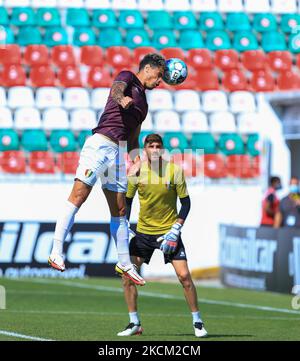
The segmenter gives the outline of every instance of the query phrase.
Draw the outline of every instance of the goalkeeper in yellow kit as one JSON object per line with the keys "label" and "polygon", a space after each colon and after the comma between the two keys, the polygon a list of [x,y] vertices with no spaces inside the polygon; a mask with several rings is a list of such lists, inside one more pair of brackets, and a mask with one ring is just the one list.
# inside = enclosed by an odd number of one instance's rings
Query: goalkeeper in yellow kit
{"label": "goalkeeper in yellow kit", "polygon": [[[144,147],[145,159],[142,163],[139,176],[129,179],[126,197],[127,209],[127,216],[129,221],[132,202],[136,192],[138,191],[140,210],[136,233],[130,230],[130,244],[129,248],[132,262],[139,267],[144,263],[148,264],[155,249],[161,249],[164,254],[165,263],[171,263],[184,290],[184,294],[192,315],[194,332],[196,337],[205,337],[207,334],[200,316],[197,301],[197,293],[188,268],[185,250],[181,237],[181,229],[190,210],[190,200],[182,169],[173,163],[166,161],[162,158],[163,148],[162,138],[157,134],[150,134],[145,138]],[[118,336],[129,336],[143,333],[137,310],[137,289],[134,283],[124,276],[123,283],[125,298],[128,307],[130,322],[124,330],[118,333]],[[181,209],[177,214],[177,196],[181,203]]]}

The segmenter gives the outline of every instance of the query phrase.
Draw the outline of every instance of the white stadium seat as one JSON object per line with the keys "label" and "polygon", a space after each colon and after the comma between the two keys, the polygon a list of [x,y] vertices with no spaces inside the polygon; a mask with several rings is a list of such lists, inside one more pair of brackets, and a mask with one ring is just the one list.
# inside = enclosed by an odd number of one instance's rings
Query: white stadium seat
{"label": "white stadium seat", "polygon": [[242,12],[243,10],[243,5],[242,0],[218,0],[218,10],[221,12]]}
{"label": "white stadium seat", "polygon": [[202,112],[198,111],[188,111],[182,114],[182,125],[183,131],[188,132],[208,132],[209,130],[208,122],[206,114]]}
{"label": "white stadium seat", "polygon": [[298,12],[297,11],[297,5],[296,0],[271,0],[271,12],[277,14],[292,13],[290,14]]}
{"label": "white stadium seat", "polygon": [[77,109],[72,112],[71,113],[71,119],[70,128],[75,131],[86,130],[90,130],[96,127],[97,125],[96,116],[95,112],[91,109]]}
{"label": "white stadium seat", "polygon": [[169,110],[173,109],[172,93],[170,91],[163,89],[157,89],[147,93],[147,98],[149,106],[149,110],[151,111],[164,110]]}
{"label": "white stadium seat", "polygon": [[260,128],[260,116],[256,113],[242,113],[238,115],[237,120],[238,131],[241,133],[255,133],[259,132]]}
{"label": "white stadium seat", "polygon": [[269,12],[270,10],[269,0],[245,0],[244,7],[246,12],[254,13]]}
{"label": "white stadium seat", "polygon": [[170,131],[180,131],[181,129],[179,116],[177,112],[173,111],[161,110],[163,111],[156,112],[155,116],[154,117],[154,127],[155,131],[163,131],[161,132]]}
{"label": "white stadium seat", "polygon": [[7,103],[10,108],[28,107],[32,107],[35,105],[33,93],[32,89],[30,87],[20,86],[17,86],[9,88],[8,93]]}
{"label": "white stadium seat", "polygon": [[107,101],[108,95],[109,97],[110,88],[97,88],[93,90],[91,96],[91,104],[92,108],[97,110],[100,109],[104,109],[105,106]]}
{"label": "white stadium seat", "polygon": [[146,131],[152,131],[153,129],[153,125],[152,116],[150,112],[148,112],[146,117],[144,121],[142,123],[141,130]]}
{"label": "white stadium seat", "polygon": [[216,0],[191,0],[191,8],[192,10],[197,12],[206,11],[217,11]]}
{"label": "white stadium seat", "polygon": [[63,104],[66,109],[82,108],[86,108],[90,106],[90,102],[89,95],[88,91],[86,89],[77,87],[72,87],[74,88],[68,88],[64,90],[64,99]]}
{"label": "white stadium seat", "polygon": [[85,0],[85,7],[88,9],[107,9],[111,8],[111,5],[110,0],[100,0],[102,1],[96,0]]}
{"label": "white stadium seat", "polygon": [[196,91],[192,90],[179,90],[175,92],[174,97],[174,109],[178,111],[199,110],[200,110],[201,107],[199,95]]}
{"label": "white stadium seat", "polygon": [[233,114],[229,112],[215,112],[217,113],[212,113],[210,117],[210,129],[212,133],[229,133],[236,132],[236,128],[235,121]]}
{"label": "white stadium seat", "polygon": [[136,0],[111,0],[111,5],[112,9],[132,9],[136,9],[137,7],[137,5]]}
{"label": "white stadium seat", "polygon": [[5,107],[1,107],[0,110],[0,129],[7,128],[13,128],[13,121],[11,111],[9,108]]}
{"label": "white stadium seat", "polygon": [[6,0],[3,2],[5,7],[13,8],[14,7],[26,7],[30,6],[30,0]]}
{"label": "white stadium seat", "polygon": [[7,102],[6,97],[6,93],[4,88],[2,87],[0,87],[0,107],[6,106]]}
{"label": "white stadium seat", "polygon": [[53,108],[45,111],[43,115],[43,128],[46,130],[65,129],[69,129],[70,126],[68,118],[68,114],[65,109],[59,108]]}
{"label": "white stadium seat", "polygon": [[175,0],[165,0],[164,6],[165,10],[170,11],[183,11],[190,10],[190,4],[189,0],[179,0],[181,1]]}
{"label": "white stadium seat", "polygon": [[80,8],[84,7],[84,1],[82,0],[57,0],[57,7],[64,8]]}
{"label": "white stadium seat", "polygon": [[207,112],[226,111],[228,108],[227,98],[225,93],[222,91],[218,91],[210,90],[212,91],[207,91],[203,93],[202,98],[202,107],[203,111]]}
{"label": "white stadium seat", "polygon": [[14,119],[14,126],[15,128],[20,130],[29,129],[40,129],[42,125],[41,121],[40,112],[35,108],[20,108],[15,112]]}
{"label": "white stadium seat", "polygon": [[137,0],[138,2],[138,9],[143,11],[154,10],[163,10],[164,6],[162,0]]}
{"label": "white stadium seat", "polygon": [[229,100],[230,108],[231,112],[235,113],[246,112],[255,112],[256,108],[255,103],[255,99],[252,93],[245,91],[237,91],[229,94]]}
{"label": "white stadium seat", "polygon": [[36,107],[40,109],[43,109],[55,107],[61,107],[62,105],[62,101],[61,92],[58,88],[54,87],[42,87],[37,89],[36,94]]}
{"label": "white stadium seat", "polygon": [[31,0],[31,6],[35,8],[50,7],[56,7],[57,5],[57,0]]}

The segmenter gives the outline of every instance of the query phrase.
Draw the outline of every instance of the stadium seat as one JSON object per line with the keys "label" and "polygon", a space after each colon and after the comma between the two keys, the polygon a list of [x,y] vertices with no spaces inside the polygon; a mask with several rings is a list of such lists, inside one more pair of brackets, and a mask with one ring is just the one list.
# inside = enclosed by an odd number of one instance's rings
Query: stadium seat
{"label": "stadium seat", "polygon": [[23,46],[24,47],[30,45],[37,45],[42,43],[42,39],[41,34],[39,28],[35,27],[25,27],[23,28],[19,28],[19,31],[17,37],[17,42],[19,46]]}
{"label": "stadium seat", "polygon": [[70,127],[68,116],[68,114],[66,110],[61,108],[52,108],[45,110],[44,114],[43,115],[43,129],[48,131],[51,130],[62,130],[69,129]]}
{"label": "stadium seat", "polygon": [[245,31],[251,30],[251,27],[248,15],[242,12],[231,12],[227,14],[226,21],[226,27],[229,31],[233,32],[240,31]]}
{"label": "stadium seat", "polygon": [[21,144],[23,148],[27,151],[31,152],[34,151],[44,151],[48,150],[48,145],[46,135],[42,130],[37,129],[35,130],[25,130],[22,132],[21,139]]}
{"label": "stadium seat", "polygon": [[40,129],[42,125],[40,116],[40,112],[35,108],[31,108],[27,107],[28,108],[20,108],[16,110],[14,117],[14,125],[15,129],[19,130],[32,129]]}
{"label": "stadium seat", "polygon": [[239,31],[234,34],[233,43],[233,48],[239,52],[241,52],[258,49],[258,45],[256,37],[251,31]]}
{"label": "stadium seat", "polygon": [[243,11],[243,1],[241,0],[218,0],[218,10],[221,12],[228,13],[235,12],[239,12]]}
{"label": "stadium seat", "polygon": [[0,106],[3,107],[1,106],[6,106],[7,102],[6,97],[6,93],[5,88],[1,87],[0,88]]}
{"label": "stadium seat", "polygon": [[297,31],[297,26],[299,26],[300,24],[300,15],[296,13],[293,13],[289,14],[285,14],[281,16],[281,18],[280,27],[283,32],[289,34],[294,32]]}
{"label": "stadium seat", "polygon": [[91,28],[76,28],[73,34],[73,45],[76,46],[82,47],[83,46],[91,46],[95,45],[96,41],[96,35],[93,29]]}
{"label": "stadium seat", "polygon": [[171,155],[171,162],[173,162],[179,166],[183,171],[186,178],[196,177],[204,175],[203,174],[203,157],[199,154],[197,155],[190,152],[185,151],[184,153],[175,153]]}
{"label": "stadium seat", "polygon": [[60,107],[62,106],[62,102],[61,93],[59,89],[55,87],[41,87],[36,90],[36,99],[35,103],[37,108],[40,109],[55,108]]}
{"label": "stadium seat", "polygon": [[108,88],[103,87],[103,88],[94,89],[91,94],[91,107],[96,110],[103,109],[104,109],[105,106],[107,101],[108,95],[109,97],[110,88],[106,87]]}
{"label": "stadium seat", "polygon": [[179,35],[178,46],[183,49],[186,50],[193,49],[202,48],[204,47],[204,43],[202,37],[201,32],[196,30],[181,30]]}
{"label": "stadium seat", "polygon": [[178,113],[174,111],[170,110],[161,110],[163,111],[158,111],[154,116],[154,130],[158,132],[173,131],[179,131],[181,130],[180,119]]}
{"label": "stadium seat", "polygon": [[210,115],[210,131],[213,133],[232,133],[236,132],[236,128],[235,121],[233,114],[229,112],[215,112]]}
{"label": "stadium seat", "polygon": [[90,24],[89,16],[88,11],[84,8],[69,8],[67,9],[66,18],[66,25],[74,27],[88,27]]}
{"label": "stadium seat", "polygon": [[53,6],[49,6],[43,7],[39,6],[36,13],[37,25],[40,27],[59,27],[61,26],[61,22],[60,13],[58,9]]}
{"label": "stadium seat", "polygon": [[229,176],[240,178],[253,178],[255,175],[252,166],[251,157],[248,155],[228,155],[226,159],[226,168]]}
{"label": "stadium seat", "polygon": [[244,3],[245,12],[250,13],[265,13],[269,12],[270,8],[269,0],[245,0]]}
{"label": "stadium seat", "polygon": [[81,46],[80,62],[83,64],[90,66],[99,66],[103,64],[103,60],[104,56],[102,48],[98,46]]}
{"label": "stadium seat", "polygon": [[31,86],[36,87],[48,87],[55,86],[56,82],[56,75],[54,71],[51,66],[47,65],[41,65],[39,66],[35,66],[31,68],[30,75]]}
{"label": "stadium seat", "polygon": [[11,110],[7,107],[0,107],[0,129],[6,129],[13,128],[13,122]]}
{"label": "stadium seat", "polygon": [[77,66],[73,66],[69,65],[59,69],[58,74],[58,79],[61,86],[66,87],[81,87],[82,85],[81,78],[81,74],[79,69]]}
{"label": "stadium seat", "polygon": [[78,166],[79,160],[79,153],[77,152],[64,152],[57,155],[57,165],[60,171],[65,174],[75,174]]}
{"label": "stadium seat", "polygon": [[54,7],[57,5],[57,0],[31,0],[31,4],[33,8],[36,8],[51,7],[49,8]]}
{"label": "stadium seat", "polygon": [[163,1],[161,0],[137,0],[138,5],[138,9],[144,11],[158,10],[162,10],[164,7]]}
{"label": "stadium seat", "polygon": [[39,174],[54,174],[55,172],[55,162],[54,157],[52,153],[47,151],[32,151],[29,155],[29,165],[31,172]]}
{"label": "stadium seat", "polygon": [[262,34],[261,46],[265,52],[276,51],[281,51],[286,50],[286,46],[285,37],[283,33],[275,31],[270,31]]}
{"label": "stadium seat", "polygon": [[21,50],[19,46],[15,44],[8,44],[4,47],[0,47],[0,64],[6,64],[10,65],[21,64]]}
{"label": "stadium seat", "polygon": [[161,89],[157,89],[147,93],[147,98],[149,106],[149,110],[151,111],[164,110],[172,110],[173,108],[172,93],[167,90]]}
{"label": "stadium seat", "polygon": [[72,0],[71,2],[68,0],[57,0],[57,7],[64,9],[65,8],[80,8],[84,7],[84,0]]}
{"label": "stadium seat", "polygon": [[10,87],[8,91],[7,103],[9,107],[15,109],[15,108],[26,107],[33,107],[34,105],[34,97],[32,89],[30,87],[20,86],[16,86],[14,87]]}
{"label": "stadium seat", "polygon": [[191,8],[193,11],[200,12],[216,11],[217,9],[216,0],[191,0]]}
{"label": "stadium seat", "polygon": [[75,151],[76,149],[76,145],[75,138],[73,132],[72,132],[68,130],[53,130],[51,133],[49,142],[53,151],[59,153],[67,151]]}
{"label": "stadium seat", "polygon": [[113,9],[119,9],[117,10],[128,9],[136,9],[137,5],[137,4],[136,0],[111,0],[111,5]]}
{"label": "stadium seat", "polygon": [[266,63],[266,57],[265,53],[261,50],[248,50],[250,51],[245,51],[241,56],[242,65],[248,70],[252,71],[265,69]]}
{"label": "stadium seat", "polygon": [[88,130],[84,130],[79,133],[77,141],[78,141],[79,148],[82,149],[83,146],[85,141],[86,141],[86,139],[92,135],[92,131],[90,130],[86,131]]}
{"label": "stadium seat", "polygon": [[204,13],[200,13],[200,17],[199,22],[200,30],[208,32],[210,31],[219,30],[223,30],[224,28],[223,20],[221,14],[217,12],[202,12]]}
{"label": "stadium seat", "polygon": [[209,130],[207,117],[205,113],[204,112],[196,111],[187,111],[182,114],[182,127],[184,132],[208,132]]}
{"label": "stadium seat", "polygon": [[188,148],[188,142],[186,137],[183,133],[179,132],[166,132],[163,137],[163,141],[164,145],[165,148],[170,151],[175,150],[179,150],[182,152]]}
{"label": "stadium seat", "polygon": [[260,155],[260,149],[261,145],[260,144],[259,135],[257,134],[250,134],[248,137],[246,144],[247,151],[251,156],[255,157]]}
{"label": "stadium seat", "polygon": [[5,0],[3,2],[5,1],[5,3],[4,3],[6,7],[10,8],[17,7],[28,7],[30,4],[30,0]]}
{"label": "stadium seat", "polygon": [[92,15],[92,26],[99,28],[113,28],[117,26],[117,22],[116,17],[114,11],[108,8],[109,9],[101,9],[93,10]]}
{"label": "stadium seat", "polygon": [[43,41],[47,47],[51,47],[59,45],[67,45],[68,43],[68,38],[67,34],[66,29],[65,29],[61,27],[50,27],[46,28],[44,36]]}
{"label": "stadium seat", "polygon": [[0,167],[1,171],[5,173],[16,174],[22,174],[26,173],[26,161],[24,153],[21,151],[16,150],[12,150],[10,151],[3,151],[0,155]]}
{"label": "stadium seat", "polygon": [[172,18],[169,12],[162,10],[159,10],[155,11],[148,11],[147,18],[147,24],[149,28],[153,30],[157,30],[172,29],[173,25]]}
{"label": "stadium seat", "polygon": [[53,47],[51,53],[51,59],[54,65],[58,66],[56,67],[61,67],[71,65],[75,65],[76,62],[73,50],[73,47],[69,45],[59,45]]}
{"label": "stadium seat", "polygon": [[185,55],[184,51],[180,48],[165,48],[160,50],[161,55],[165,57],[165,59],[174,58],[178,58],[184,60],[185,60]]}
{"label": "stadium seat", "polygon": [[193,133],[192,132],[191,142],[191,146],[193,150],[199,149],[200,150],[204,149],[203,150],[205,154],[214,154],[217,152],[215,139],[214,138],[211,133],[207,132],[203,132],[195,133],[197,132]]}
{"label": "stadium seat", "polygon": [[179,90],[174,93],[174,109],[179,112],[191,110],[200,110],[201,107],[199,95],[196,91],[192,90]]}
{"label": "stadium seat", "polygon": [[206,47],[211,50],[214,51],[222,49],[230,49],[231,47],[230,39],[228,35],[225,31],[219,30],[217,31],[212,31],[207,33],[206,43]]}
{"label": "stadium seat", "polygon": [[2,6],[0,6],[0,24],[3,25],[9,25],[9,17],[8,12],[6,8]]}
{"label": "stadium seat", "polygon": [[0,129],[0,151],[18,150],[19,148],[19,140],[18,135],[16,131],[12,129]]}
{"label": "stadium seat", "polygon": [[219,82],[217,73],[213,70],[207,69],[199,69],[196,74],[195,79],[196,83],[196,87],[193,89],[204,91],[211,90],[215,90],[219,89]]}
{"label": "stadium seat", "polygon": [[1,76],[2,80],[2,85],[7,87],[20,86],[25,86],[26,82],[26,75],[24,70],[22,66],[20,65],[4,65],[3,68]]}
{"label": "stadium seat", "polygon": [[225,166],[224,158],[222,155],[218,154],[205,154],[204,157],[204,175],[207,177],[215,179],[221,178],[225,178],[227,176],[227,172]]}
{"label": "stadium seat", "polygon": [[71,117],[70,128],[75,131],[86,130],[90,130],[96,127],[97,126],[97,122],[96,115],[94,111],[90,109],[78,109],[71,112]]}
{"label": "stadium seat", "polygon": [[287,13],[288,14],[292,14],[297,12],[297,5],[296,0],[288,0],[290,1],[282,0],[272,0],[271,3],[271,12],[277,14],[283,14]]}
{"label": "stadium seat", "polygon": [[252,163],[253,173],[253,177],[259,177],[261,174],[261,167],[260,169],[261,161],[261,156],[255,156],[253,157],[252,158]]}
{"label": "stadium seat", "polygon": [[179,10],[181,11],[175,11],[173,14],[173,18],[174,26],[176,30],[184,30],[182,29],[195,30],[197,27],[197,23],[196,18],[194,13],[190,11],[182,11],[182,9]]}
{"label": "stadium seat", "polygon": [[11,44],[15,43],[15,37],[13,31],[7,26],[1,26],[0,29],[0,45],[7,44]]}
{"label": "stadium seat", "polygon": [[121,46],[123,45],[122,36],[120,32],[117,28],[106,28],[101,30],[99,35],[98,44],[99,45],[103,48],[107,48],[111,46]]}
{"label": "stadium seat", "polygon": [[30,65],[28,66],[47,65],[49,64],[49,53],[47,47],[44,45],[30,45],[25,48],[24,57],[25,64]]}
{"label": "stadium seat", "polygon": [[[142,46],[140,47],[134,48],[132,52],[133,62],[133,64],[138,66],[143,57],[149,53],[153,53],[157,50],[152,47],[148,46]],[[165,49],[161,49],[162,52]]]}
{"label": "stadium seat", "polygon": [[63,105],[67,110],[71,109],[80,108],[88,108],[90,105],[89,93],[86,89],[82,88],[71,87],[71,88],[66,89],[64,90],[63,99]]}
{"label": "stadium seat", "polygon": [[233,69],[231,70],[227,70],[224,74],[223,78],[222,79],[222,84],[224,88],[228,91],[232,91],[247,90],[248,88],[248,84],[247,79],[243,71],[237,69]]}
{"label": "stadium seat", "polygon": [[240,135],[232,133],[233,134],[221,134],[218,141],[218,146],[221,152],[222,152],[227,155],[234,154],[243,154],[245,153],[245,149],[243,141]]}
{"label": "stadium seat", "polygon": [[165,0],[164,6],[165,10],[173,12],[182,10],[187,11],[185,10],[190,10],[190,4],[189,0],[181,0],[179,4],[177,0]]}
{"label": "stadium seat", "polygon": [[119,20],[118,18],[120,28],[125,29],[139,28],[143,28],[144,26],[144,20],[142,14],[137,10],[121,10],[119,16]]}
{"label": "stadium seat", "polygon": [[106,53],[106,59],[108,59],[111,66],[115,68],[120,70],[123,69],[130,68],[130,67],[132,63],[131,54],[130,50],[126,47],[122,46],[118,47],[111,47],[107,48]]}
{"label": "stadium seat", "polygon": [[228,50],[219,50],[215,52],[215,65],[222,70],[233,69],[235,69],[239,67],[239,56],[237,52],[234,50],[230,49]]}
{"label": "stadium seat", "polygon": [[150,112],[148,112],[146,117],[144,121],[142,123],[141,130],[144,131],[152,131],[153,127],[153,125],[152,116]]}
{"label": "stadium seat", "polygon": [[291,70],[293,61],[292,55],[290,52],[286,51],[272,51],[274,52],[270,52],[267,54],[267,58],[268,64],[273,71],[280,71]]}
{"label": "stadium seat", "polygon": [[258,92],[262,92],[273,91],[275,88],[275,80],[270,72],[266,70],[260,70],[258,71],[254,71],[250,80],[250,85],[253,90],[254,91]]}
{"label": "stadium seat", "polygon": [[238,132],[242,134],[247,134],[258,133],[260,129],[260,118],[258,113],[251,112],[247,113],[246,112],[238,115],[237,120],[237,124]]}
{"label": "stadium seat", "polygon": [[254,96],[251,92],[243,91],[235,91],[237,92],[230,93],[229,96],[230,111],[233,113],[252,112],[256,111],[255,100]]}
{"label": "stadium seat", "polygon": [[176,47],[177,45],[176,38],[174,33],[173,30],[155,30],[152,37],[151,42],[153,47],[159,50],[168,47]]}
{"label": "stadium seat", "polygon": [[277,79],[277,83],[280,90],[285,90],[300,89],[300,79],[299,74],[292,71],[283,71],[285,72],[280,72]]}
{"label": "stadium seat", "polygon": [[88,86],[92,88],[97,88],[104,87],[102,88],[110,87],[112,84],[112,78],[108,70],[105,68],[99,66],[95,66],[90,68],[88,75],[87,82]]}
{"label": "stadium seat", "polygon": [[276,31],[277,29],[277,25],[275,16],[271,13],[258,13],[260,14],[255,14],[253,20],[253,27],[255,31],[260,32]]}
{"label": "stadium seat", "polygon": [[17,27],[28,26],[32,26],[36,25],[35,17],[35,13],[31,7],[14,7],[12,10],[11,18],[10,20],[10,24],[15,26]]}
{"label": "stadium seat", "polygon": [[296,32],[297,33],[293,33],[289,36],[288,45],[289,51],[293,53],[299,53],[300,51],[300,34]]}
{"label": "stadium seat", "polygon": [[202,98],[202,110],[208,113],[218,111],[227,111],[228,109],[227,99],[226,94],[222,91],[207,91],[203,93]]}
{"label": "stadium seat", "polygon": [[211,52],[207,49],[190,49],[187,53],[186,61],[188,66],[190,66],[195,69],[203,69],[212,68],[212,57]]}

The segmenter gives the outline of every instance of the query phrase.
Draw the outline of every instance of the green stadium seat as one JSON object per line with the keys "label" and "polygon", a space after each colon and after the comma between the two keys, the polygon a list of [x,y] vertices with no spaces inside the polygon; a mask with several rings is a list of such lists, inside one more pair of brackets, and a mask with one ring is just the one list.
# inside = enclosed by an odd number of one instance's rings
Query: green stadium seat
{"label": "green stadium seat", "polygon": [[92,26],[94,26],[98,28],[112,28],[117,26],[117,22],[115,14],[111,9],[98,9],[93,11],[92,16]]}
{"label": "green stadium seat", "polygon": [[110,47],[113,46],[123,46],[122,36],[118,28],[112,28],[110,29],[104,29],[100,30],[99,38],[98,41],[98,45],[99,45],[104,48]]}
{"label": "green stadium seat", "polygon": [[78,141],[79,148],[82,149],[83,146],[85,141],[87,138],[88,137],[92,135],[92,131],[86,130],[81,130],[78,136],[77,142]]}
{"label": "green stadium seat", "polygon": [[14,150],[18,150],[19,148],[19,140],[18,135],[16,131],[12,129],[0,129],[0,151]]}
{"label": "green stadium seat", "polygon": [[262,38],[261,43],[262,47],[265,52],[286,50],[286,45],[285,38],[284,34],[276,31],[269,31],[271,32],[266,32],[262,34]]}
{"label": "green stadium seat", "polygon": [[36,25],[36,21],[35,14],[32,8],[28,7],[17,7],[12,9],[12,13],[10,23],[12,25],[20,27],[21,26],[34,26]]}
{"label": "green stadium seat", "polygon": [[148,14],[147,19],[147,23],[150,29],[156,30],[167,29],[172,29],[173,27],[172,19],[169,12],[167,12],[162,10],[159,10],[155,11],[149,11]]}
{"label": "green stadium seat", "polygon": [[14,33],[13,33],[12,29],[7,26],[1,26],[0,29],[0,45],[3,44],[11,44],[15,43]]}
{"label": "green stadium seat", "polygon": [[48,145],[46,135],[42,130],[24,130],[21,137],[21,144],[24,149],[31,152],[34,151],[44,151],[48,150]]}
{"label": "green stadium seat", "polygon": [[274,15],[270,13],[260,13],[254,15],[253,23],[253,27],[257,32],[261,32],[276,31],[277,29],[277,24],[276,19]]}
{"label": "green stadium seat", "polygon": [[298,33],[294,34],[290,34],[288,42],[288,47],[290,52],[295,53],[299,53],[300,51],[300,34]]}
{"label": "green stadium seat", "polygon": [[197,24],[195,16],[193,12],[189,11],[176,11],[173,13],[173,17],[174,27],[176,30],[181,30],[185,29],[189,30],[193,30],[197,28]]}
{"label": "green stadium seat", "polygon": [[9,25],[9,18],[7,10],[5,7],[0,7],[0,25]]}
{"label": "green stadium seat", "polygon": [[146,30],[142,29],[129,29],[126,34],[124,46],[125,46],[132,49],[139,47],[145,47],[150,46],[150,42],[148,33]]}
{"label": "green stadium seat", "polygon": [[246,144],[247,150],[249,154],[253,156],[257,156],[260,155],[259,135],[257,134],[250,134],[248,137]]}
{"label": "green stadium seat", "polygon": [[255,35],[250,31],[239,31],[234,34],[233,41],[233,48],[239,52],[242,52],[250,50],[254,50],[258,49],[258,43]]}
{"label": "green stadium seat", "polygon": [[200,30],[206,31],[223,30],[224,28],[223,20],[220,13],[216,12],[204,12],[200,14]]}
{"label": "green stadium seat", "polygon": [[221,134],[219,138],[218,145],[220,151],[227,155],[236,154],[243,154],[245,153],[245,149],[243,141],[240,135],[234,133],[230,134],[231,133],[227,133],[225,134]]}
{"label": "green stadium seat", "polygon": [[72,131],[66,130],[53,130],[50,135],[50,145],[54,152],[61,153],[67,151],[75,151],[76,149],[76,144],[75,137]]}
{"label": "green stadium seat", "polygon": [[121,10],[119,16],[119,26],[124,29],[131,29],[140,28],[140,29],[144,27],[144,20],[142,15],[140,11],[134,10]]}
{"label": "green stadium seat", "polygon": [[89,15],[87,9],[83,8],[69,8],[68,10],[67,8],[66,24],[73,27],[86,27],[90,25]]}
{"label": "green stadium seat", "polygon": [[19,29],[17,40],[18,45],[23,46],[33,45],[37,45],[42,43],[42,39],[40,31],[38,27],[23,27]]}
{"label": "green stadium seat", "polygon": [[37,11],[36,15],[37,21],[37,25],[41,27],[59,27],[61,24],[61,20],[59,11],[55,8],[38,8]]}
{"label": "green stadium seat", "polygon": [[67,33],[65,29],[66,28],[58,27],[50,27],[46,29],[43,42],[44,42],[46,46],[51,47],[59,45],[66,45],[68,44],[68,40]]}
{"label": "green stadium seat", "polygon": [[193,150],[199,149],[203,149],[205,154],[213,154],[217,153],[216,143],[214,138],[211,133],[202,132],[200,133],[193,133],[191,139],[191,146]]}
{"label": "green stadium seat", "polygon": [[235,13],[229,13],[227,14],[226,23],[226,28],[230,31],[234,32],[239,31],[251,30],[251,27],[249,19],[247,15],[248,14],[237,12]]}
{"label": "green stadium seat", "polygon": [[180,30],[179,41],[178,43],[180,48],[187,50],[192,49],[202,48],[204,47],[204,43],[203,41],[201,32],[196,30],[182,30],[181,32]]}
{"label": "green stadium seat", "polygon": [[176,47],[177,45],[176,38],[174,32],[171,30],[157,30],[153,32],[152,41],[152,46],[157,49],[161,49],[169,47]]}
{"label": "green stadium seat", "polygon": [[170,151],[175,150],[173,149],[179,150],[182,152],[188,148],[188,141],[186,137],[183,133],[179,132],[166,132],[163,137],[163,141],[165,148],[169,150]]}
{"label": "green stadium seat", "polygon": [[300,24],[300,15],[298,14],[283,14],[281,17],[280,27],[283,32],[288,34],[293,32],[293,31],[297,29],[297,28]]}
{"label": "green stadium seat", "polygon": [[90,27],[86,27],[88,28],[75,28],[75,30],[73,36],[73,45],[81,47],[82,46],[90,45],[94,45],[96,42],[96,37],[94,32],[92,28]]}
{"label": "green stadium seat", "polygon": [[214,51],[224,49],[230,49],[231,47],[230,39],[227,33],[224,31],[218,30],[220,31],[212,31],[207,33],[206,43],[206,47],[210,50]]}

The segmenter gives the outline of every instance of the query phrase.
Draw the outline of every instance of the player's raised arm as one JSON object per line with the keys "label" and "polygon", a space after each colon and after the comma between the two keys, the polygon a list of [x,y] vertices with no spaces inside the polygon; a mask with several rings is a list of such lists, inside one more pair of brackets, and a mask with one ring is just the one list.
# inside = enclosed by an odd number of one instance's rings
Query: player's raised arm
{"label": "player's raised arm", "polygon": [[130,97],[124,95],[124,92],[127,86],[127,83],[122,81],[114,81],[114,82],[111,89],[111,94],[113,99],[120,105],[125,109],[128,109],[131,104],[133,103],[133,99]]}

